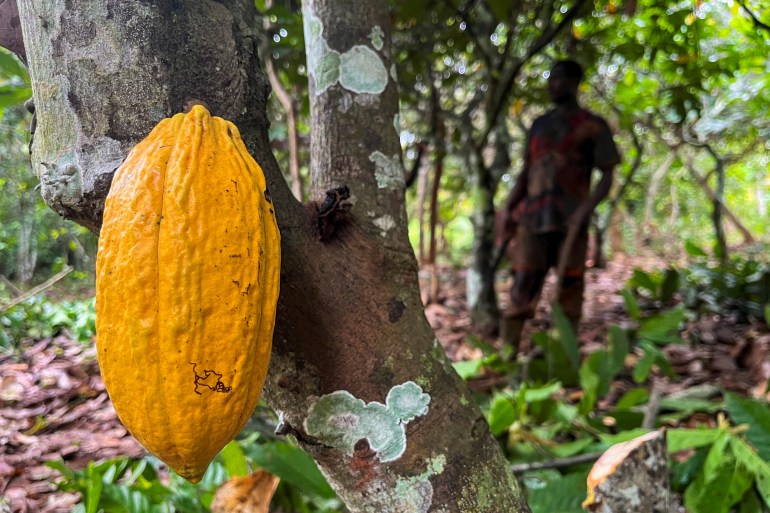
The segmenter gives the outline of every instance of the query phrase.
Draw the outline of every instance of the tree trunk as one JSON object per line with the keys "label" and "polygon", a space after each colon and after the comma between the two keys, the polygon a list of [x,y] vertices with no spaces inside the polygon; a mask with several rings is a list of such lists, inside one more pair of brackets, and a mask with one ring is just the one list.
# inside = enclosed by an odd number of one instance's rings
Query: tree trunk
{"label": "tree trunk", "polygon": [[748,229],[720,199],[715,191],[708,183],[707,179],[701,175],[694,167],[691,159],[688,163],[688,169],[698,185],[702,188],[711,202],[719,204],[724,215],[742,235],[744,244],[751,244],[756,241],[753,235]]}
{"label": "tree trunk", "polygon": [[[268,88],[257,57],[257,14],[252,0],[130,2],[81,0],[75,10],[47,0],[21,0],[20,9],[38,116],[38,129],[33,146],[33,163],[42,177],[44,198],[51,207],[97,232],[112,176],[130,148],[162,118],[181,111],[189,99],[203,100],[213,113],[236,122],[249,148],[266,173],[282,236],[281,291],[266,398],[284,419],[283,432],[292,433],[315,460],[352,512],[529,512],[501,450],[465,386],[449,365],[423,314],[416,277],[417,265],[408,243],[400,150],[393,124],[397,109],[397,92],[391,66],[388,11],[384,2],[308,1],[304,8],[312,116],[311,167],[312,197],[330,199],[324,206],[298,204],[286,184],[269,149],[265,108]],[[348,187],[352,208],[343,205]]]}
{"label": "tree trunk", "polygon": [[20,216],[19,238],[14,276],[15,280],[21,284],[27,284],[32,280],[37,261],[37,241],[34,216],[31,211],[34,207],[28,193],[23,193],[23,196],[19,198]]}

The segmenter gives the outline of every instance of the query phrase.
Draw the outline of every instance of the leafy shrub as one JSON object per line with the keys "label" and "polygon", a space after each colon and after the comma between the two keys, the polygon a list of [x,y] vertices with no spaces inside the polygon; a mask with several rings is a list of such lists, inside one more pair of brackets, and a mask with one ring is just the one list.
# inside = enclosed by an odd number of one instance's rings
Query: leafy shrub
{"label": "leafy shrub", "polygon": [[26,338],[41,339],[55,336],[64,330],[74,339],[84,343],[90,341],[95,334],[95,303],[93,298],[85,300],[71,300],[55,303],[42,295],[34,296],[6,311],[0,314],[0,347],[8,349],[16,347],[21,340]]}
{"label": "leafy shrub", "polygon": [[149,456],[137,461],[123,457],[96,463],[91,462],[84,470],[72,470],[63,462],[49,462],[48,466],[58,471],[62,477],[56,484],[62,491],[77,492],[82,496],[82,502],[75,508],[74,513],[96,513],[100,511],[115,513],[208,513],[217,488],[230,477],[247,475],[250,469],[262,468],[282,478],[271,503],[283,511],[294,511],[302,513],[339,513],[343,508],[312,459],[292,443],[260,438],[256,433],[228,444],[212,463],[199,484],[192,484],[172,472],[167,475],[164,467],[156,458]]}

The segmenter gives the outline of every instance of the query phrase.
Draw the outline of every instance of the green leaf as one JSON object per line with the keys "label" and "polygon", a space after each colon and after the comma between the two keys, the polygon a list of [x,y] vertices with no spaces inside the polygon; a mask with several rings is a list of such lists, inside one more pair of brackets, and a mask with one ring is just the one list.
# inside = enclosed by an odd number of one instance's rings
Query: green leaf
{"label": "green leaf", "polygon": [[562,387],[561,382],[555,381],[557,382],[550,383],[543,386],[536,386],[529,384],[522,385],[523,394],[523,398],[526,403],[532,403],[551,399],[553,395],[561,391]]}
{"label": "green leaf", "polygon": [[257,466],[270,472],[303,491],[308,495],[326,498],[334,498],[335,494],[313,460],[304,452],[298,448],[288,443],[280,441],[260,444],[254,444],[249,447],[244,448],[247,454]]}
{"label": "green leaf", "polygon": [[567,458],[583,452],[587,447],[591,446],[595,441],[591,438],[582,438],[574,441],[562,443],[550,448],[549,451],[557,458]]}
{"label": "green leaf", "polygon": [[636,383],[641,383],[645,381],[649,375],[656,360],[657,356],[656,352],[647,348],[645,348],[643,355],[637,362],[633,370],[632,377]]}
{"label": "green leaf", "polygon": [[648,338],[660,334],[668,334],[677,331],[679,326],[684,319],[685,311],[684,306],[680,306],[649,318],[643,321],[639,331],[639,336]]}
{"label": "green leaf", "polygon": [[636,406],[646,403],[649,398],[649,392],[644,388],[638,387],[630,390],[621,397],[616,404],[616,410],[628,410]]}
{"label": "green leaf", "polygon": [[639,305],[631,290],[625,288],[621,290],[624,301],[626,310],[631,318],[637,321],[641,320],[640,319],[640,310]]}
{"label": "green leaf", "polygon": [[452,365],[460,377],[464,380],[478,376],[482,366],[482,360],[471,360],[469,361],[458,361],[453,363]]}
{"label": "green leaf", "polygon": [[552,316],[556,330],[557,336],[556,338],[560,344],[573,369],[577,370],[580,362],[579,347],[579,341],[569,320],[564,313],[560,305],[556,304],[553,308]]}
{"label": "green leaf", "polygon": [[586,496],[586,480],[588,471],[569,474],[559,479],[550,482],[542,488],[528,491],[527,501],[533,513],[584,513],[582,502]]}
{"label": "green leaf", "polygon": [[672,299],[674,295],[679,289],[680,279],[680,275],[678,271],[671,268],[667,268],[660,289],[659,297],[661,301],[666,302]]}
{"label": "green leaf", "polygon": [[613,376],[625,368],[625,360],[630,350],[630,346],[626,330],[618,326],[613,325],[609,327],[608,333],[608,337],[610,348],[609,352],[611,359]]}
{"label": "green leaf", "polygon": [[584,394],[580,404],[580,412],[586,415],[592,411],[597,400],[608,393],[610,383],[614,375],[609,354],[605,351],[594,351],[586,360],[580,369],[580,383]]}
{"label": "green leaf", "polygon": [[763,460],[770,460],[770,408],[766,402],[736,395],[729,392],[725,394],[727,412],[735,424],[748,424],[748,429],[745,433],[746,438],[756,449]]}
{"label": "green leaf", "polygon": [[693,482],[686,490],[684,496],[686,509],[692,513],[728,513],[733,505],[737,504],[753,483],[753,477],[747,468],[736,460],[730,449],[730,442],[731,436],[723,432],[712,446],[701,471]]}
{"label": "green leaf", "polygon": [[241,447],[237,441],[233,440],[226,445],[222,450],[219,455],[221,457],[229,477],[244,476],[248,475],[248,465],[245,456]]}
{"label": "green leaf", "polygon": [[86,513],[94,513],[98,512],[103,484],[101,473],[90,463],[87,470],[87,475],[88,481],[85,493]]}
{"label": "green leaf", "polygon": [[696,257],[706,257],[708,256],[705,251],[690,240],[685,240],[685,250],[689,256]]}
{"label": "green leaf", "polygon": [[767,326],[770,327],[770,304],[766,304],[764,307],[764,319]]}
{"label": "green leaf", "polygon": [[505,432],[516,420],[516,415],[512,400],[508,397],[502,394],[496,394],[493,398],[488,417],[489,427],[495,437]]}
{"label": "green leaf", "polygon": [[648,273],[643,270],[639,268],[634,268],[631,279],[629,280],[629,284],[638,288],[642,288],[654,294],[658,293],[657,292],[657,285],[653,278],[651,273]]}
{"label": "green leaf", "polygon": [[722,430],[714,428],[698,428],[694,429],[676,428],[667,431],[667,438],[668,452],[673,453],[678,452],[683,450],[697,448],[713,444],[722,433]]}
{"label": "green leaf", "polygon": [[731,443],[736,459],[752,473],[755,479],[757,487],[766,505],[770,508],[770,465],[767,461],[763,460],[755,450],[745,442],[737,437],[732,437]]}
{"label": "green leaf", "polygon": [[762,504],[757,494],[754,490],[749,490],[744,496],[740,503],[740,507],[737,513],[763,513],[763,509]]}
{"label": "green leaf", "polygon": [[75,478],[75,474],[72,469],[67,466],[61,459],[56,461],[49,461],[45,462],[45,466],[47,466],[61,473],[67,481],[73,481]]}

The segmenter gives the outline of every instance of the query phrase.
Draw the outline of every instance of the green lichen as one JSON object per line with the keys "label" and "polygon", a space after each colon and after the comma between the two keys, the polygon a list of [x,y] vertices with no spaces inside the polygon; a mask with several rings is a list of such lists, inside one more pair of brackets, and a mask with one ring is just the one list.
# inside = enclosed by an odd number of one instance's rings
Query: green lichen
{"label": "green lichen", "polygon": [[369,37],[373,47],[377,50],[382,50],[384,44],[383,40],[385,35],[382,29],[379,25],[375,25],[372,29]]}
{"label": "green lichen", "polygon": [[427,415],[430,396],[422,392],[422,388],[411,381],[391,388],[387,396],[385,405],[378,402],[366,403],[346,391],[337,391],[322,397],[313,404],[304,423],[306,432],[324,444],[335,447],[352,456],[357,442],[363,439],[367,440],[370,448],[376,452],[381,463],[398,459],[406,449],[406,438],[405,425],[416,417]]}
{"label": "green lichen", "polygon": [[307,53],[308,72],[315,82],[314,95],[320,95],[336,83],[339,78],[340,54],[331,49],[323,36],[323,25],[320,19],[315,15],[310,7],[306,6],[303,10],[303,16]]}
{"label": "green lichen", "polygon": [[[332,49],[323,36],[324,27],[322,22],[308,5],[302,9],[307,54],[308,72],[315,82],[314,95],[320,95],[338,83],[344,88],[357,94],[380,94],[386,89],[388,81],[388,73],[382,60],[374,50],[359,44],[342,54]],[[379,26],[375,26],[370,36],[373,46],[379,50],[383,45],[384,34]]]}
{"label": "green lichen", "polygon": [[404,174],[398,154],[390,158],[377,150],[369,156],[369,160],[375,163],[375,177],[379,188],[403,188],[405,184]]}
{"label": "green lichen", "polygon": [[426,470],[420,475],[407,478],[399,478],[394,488],[390,489],[381,489],[374,492],[377,509],[372,506],[367,507],[367,512],[380,513],[386,505],[388,511],[392,511],[416,513],[427,513],[432,505],[433,487],[429,479],[433,476],[443,473],[446,463],[446,458],[443,454],[429,460]]}
{"label": "green lichen", "polygon": [[388,81],[388,73],[382,60],[376,52],[366,46],[356,45],[340,56],[339,82],[346,89],[354,93],[380,94],[386,89]]}

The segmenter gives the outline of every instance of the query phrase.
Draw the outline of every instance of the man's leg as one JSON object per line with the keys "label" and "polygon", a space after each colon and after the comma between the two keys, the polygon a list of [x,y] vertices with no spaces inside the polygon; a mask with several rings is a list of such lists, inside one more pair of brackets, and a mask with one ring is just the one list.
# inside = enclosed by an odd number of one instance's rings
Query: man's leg
{"label": "man's leg", "polygon": [[509,345],[514,356],[518,350],[521,334],[525,321],[530,318],[534,317],[536,306],[547,271],[546,246],[543,238],[531,233],[524,227],[520,226],[517,232],[514,259],[515,274],[513,286],[511,290],[511,306],[503,315],[501,322],[501,336],[504,347]]}
{"label": "man's leg", "polygon": [[585,278],[584,280],[585,268],[585,262],[588,240],[587,232],[580,233],[575,241],[573,249],[569,257],[560,289],[560,293],[558,301],[565,315],[569,320],[575,334],[577,337],[579,324],[582,314],[582,309],[584,298]]}

